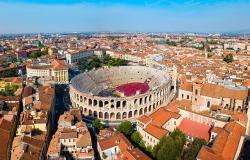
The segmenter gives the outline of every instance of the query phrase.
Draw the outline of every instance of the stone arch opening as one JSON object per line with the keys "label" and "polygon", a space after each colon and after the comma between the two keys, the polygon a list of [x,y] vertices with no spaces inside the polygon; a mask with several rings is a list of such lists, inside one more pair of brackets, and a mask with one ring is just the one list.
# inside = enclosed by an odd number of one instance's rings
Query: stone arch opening
{"label": "stone arch opening", "polygon": [[103,118],[103,113],[101,112],[99,112],[99,118],[103,119],[101,118]]}
{"label": "stone arch opening", "polygon": [[116,119],[119,120],[121,119],[121,113],[119,111],[116,115]]}
{"label": "stone arch opening", "polygon": [[152,96],[151,94],[149,97],[149,101],[151,102]]}
{"label": "stone arch opening", "polygon": [[142,107],[139,111],[139,115],[142,115],[143,114],[143,110]]}
{"label": "stone arch opening", "polygon": [[92,99],[88,99],[88,105],[91,106],[92,104]]}
{"label": "stone arch opening", "polygon": [[154,110],[156,108],[156,104],[154,102],[153,107]]}
{"label": "stone arch opening", "polygon": [[87,98],[85,96],[84,98],[84,103],[88,102],[87,101]]}
{"label": "stone arch opening", "polygon": [[125,112],[123,112],[122,117],[124,119],[128,118],[127,117],[127,113]]}
{"label": "stone arch opening", "polygon": [[116,103],[116,107],[118,110],[121,106],[121,105],[120,101],[117,101]]}
{"label": "stone arch opening", "polygon": [[105,112],[104,117],[105,119],[109,119],[109,115],[108,112]]}
{"label": "stone arch opening", "polygon": [[133,114],[132,111],[129,111],[128,116],[128,118],[132,118]]}
{"label": "stone arch opening", "polygon": [[80,102],[83,102],[83,98],[84,97],[80,96]]}
{"label": "stone arch opening", "polygon": [[99,102],[99,107],[103,107],[103,103],[100,99]]}
{"label": "stone arch opening", "polygon": [[123,101],[122,104],[123,107],[126,107],[126,101]]}
{"label": "stone arch opening", "polygon": [[148,111],[151,112],[152,106],[150,104]]}
{"label": "stone arch opening", "polygon": [[138,110],[135,110],[134,113],[134,117],[138,116]]}
{"label": "stone arch opening", "polygon": [[148,113],[147,112],[147,107],[145,107],[144,110],[144,114]]}
{"label": "stone arch opening", "polygon": [[170,91],[170,92],[174,90],[175,87],[172,85],[171,84]]}
{"label": "stone arch opening", "polygon": [[144,99],[144,104],[148,103],[147,102],[148,97],[146,96]]}
{"label": "stone arch opening", "polygon": [[87,108],[84,108],[84,113],[87,113]]}
{"label": "stone arch opening", "polygon": [[137,101],[139,100],[135,99],[134,102],[134,104],[137,104]]}
{"label": "stone arch opening", "polygon": [[93,105],[96,106],[97,106],[97,100],[95,98],[93,101]]}
{"label": "stone arch opening", "polygon": [[142,104],[143,99],[141,97],[139,103],[141,106]]}
{"label": "stone arch opening", "polygon": [[97,111],[94,111],[94,114],[93,114],[96,119],[97,117]]}
{"label": "stone arch opening", "polygon": [[89,110],[89,116],[93,116],[92,110]]}
{"label": "stone arch opening", "polygon": [[115,119],[115,113],[111,112],[113,113],[110,113],[110,119]]}
{"label": "stone arch opening", "polygon": [[104,106],[108,105],[109,103],[110,102],[106,101],[104,102]]}

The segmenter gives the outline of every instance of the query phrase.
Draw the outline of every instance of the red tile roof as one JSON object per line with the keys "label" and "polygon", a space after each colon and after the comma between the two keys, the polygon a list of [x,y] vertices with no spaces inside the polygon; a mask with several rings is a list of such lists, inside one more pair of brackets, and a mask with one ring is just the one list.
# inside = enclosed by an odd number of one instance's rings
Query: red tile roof
{"label": "red tile roof", "polygon": [[155,125],[149,124],[149,126],[148,124],[144,130],[149,134],[153,136],[158,139],[159,139],[168,134],[168,131],[167,130],[162,128]]}
{"label": "red tile roof", "polygon": [[202,160],[219,160],[217,159],[224,160],[233,160],[235,157],[236,152],[238,148],[238,147],[241,137],[245,135],[245,127],[244,127],[240,124],[237,122],[231,122],[227,124],[226,125],[218,134],[211,148],[207,147],[208,146],[203,146],[199,153],[197,157]]}
{"label": "red tile roof", "polygon": [[138,121],[139,121],[144,124],[146,124],[150,122],[151,120],[151,118],[146,115],[144,115],[140,117],[139,116]]}
{"label": "red tile roof", "polygon": [[210,136],[211,126],[196,122],[186,118],[184,118],[180,124],[179,127],[180,130],[187,135],[198,138],[200,138],[205,139],[208,143]]}

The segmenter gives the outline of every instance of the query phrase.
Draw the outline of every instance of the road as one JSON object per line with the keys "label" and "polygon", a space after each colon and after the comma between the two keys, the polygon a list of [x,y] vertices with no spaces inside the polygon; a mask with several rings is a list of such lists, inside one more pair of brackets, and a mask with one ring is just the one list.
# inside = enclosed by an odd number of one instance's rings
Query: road
{"label": "road", "polygon": [[56,132],[57,128],[57,124],[60,114],[61,116],[64,112],[69,110],[69,109],[66,104],[65,106],[64,100],[66,96],[67,98],[69,95],[68,91],[67,90],[67,85],[57,85],[56,88],[56,98],[55,113],[56,113],[55,116],[54,125],[52,126],[56,126],[52,129],[52,134],[54,134]]}
{"label": "road", "polygon": [[[59,118],[59,116],[63,114],[65,111],[69,111],[70,109],[71,104],[69,94],[69,90],[67,85],[60,85],[56,86],[56,99],[57,97],[55,109],[56,111],[56,117],[54,123],[55,123],[54,126],[55,126],[52,131],[53,135],[56,132],[57,128],[57,122]],[[87,121],[83,119],[86,123],[89,129],[92,140],[92,146],[94,150],[95,155],[95,159],[98,160],[100,159],[99,156],[97,149],[97,144],[96,135],[94,130],[92,126],[92,122],[91,121]]]}

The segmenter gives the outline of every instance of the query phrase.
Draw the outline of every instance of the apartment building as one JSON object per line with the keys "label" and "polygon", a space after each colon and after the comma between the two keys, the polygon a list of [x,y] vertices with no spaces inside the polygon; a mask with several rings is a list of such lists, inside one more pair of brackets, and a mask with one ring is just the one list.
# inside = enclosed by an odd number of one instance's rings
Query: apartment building
{"label": "apartment building", "polygon": [[159,109],[153,113],[149,115],[144,115],[137,119],[137,128],[138,132],[142,135],[143,140],[146,146],[150,146],[152,147],[156,145],[160,140],[163,136],[167,136],[177,128],[183,132],[186,136],[188,141],[192,141],[196,138],[200,138],[206,140],[208,143],[210,139],[210,131],[212,126],[223,127],[226,123],[226,122],[218,120],[208,116],[202,115],[184,109],[182,108],[186,108],[185,104],[181,104],[184,102],[178,101],[174,101],[166,106]]}
{"label": "apartment building", "polygon": [[94,55],[94,51],[93,50],[89,50],[86,49],[82,50],[69,50],[67,54],[66,52],[66,61],[68,64],[72,64],[77,62],[82,59],[88,58]]}
{"label": "apartment building", "polygon": [[27,77],[29,78],[36,77],[46,78],[51,80],[56,84],[65,84],[69,83],[68,67],[67,67],[66,63],[62,60],[52,60],[51,62],[45,63],[34,63],[26,66]]}
{"label": "apartment building", "polygon": [[54,126],[54,121],[55,113],[54,109],[55,101],[55,90],[54,86],[35,86],[31,84],[27,84],[29,85],[24,88],[22,100],[23,106],[23,110],[20,116],[20,121],[17,130],[16,136],[13,141],[12,146],[11,155],[11,159],[44,159],[46,156],[50,132]]}
{"label": "apartment building", "polygon": [[73,110],[69,112],[66,112],[62,115],[59,117],[58,124],[58,129],[54,135],[49,145],[47,156],[48,159],[65,159],[69,158],[62,155],[62,153],[66,153],[68,152],[72,155],[71,159],[72,158],[80,160],[94,160],[94,151],[92,147],[92,142],[90,134],[87,127],[86,123],[82,121],[82,117],[80,111],[78,110]]}
{"label": "apartment building", "polygon": [[221,85],[216,84],[206,83],[199,81],[194,81],[193,83],[191,82],[182,82],[180,86],[179,91],[178,99],[181,100],[188,100],[192,101],[193,109],[197,111],[201,111],[210,110],[212,106],[217,106],[220,108],[236,111],[242,112],[246,112],[247,102],[248,93],[248,89],[244,87],[239,88],[233,87],[228,87]]}
{"label": "apartment building", "polygon": [[101,130],[97,138],[97,145],[98,151],[100,155],[101,159],[110,160],[122,160],[126,159],[141,160],[151,160],[151,158],[146,155],[140,150],[132,145],[129,141],[122,133],[113,131],[110,129],[103,129],[105,130]]}

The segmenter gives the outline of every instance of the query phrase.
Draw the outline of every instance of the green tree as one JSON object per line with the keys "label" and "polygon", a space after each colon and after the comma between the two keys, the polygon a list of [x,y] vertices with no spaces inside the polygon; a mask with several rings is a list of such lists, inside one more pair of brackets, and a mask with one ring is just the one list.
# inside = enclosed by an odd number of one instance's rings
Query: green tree
{"label": "green tree", "polygon": [[180,156],[184,146],[186,142],[186,138],[185,134],[180,131],[179,129],[175,129],[170,135],[175,141],[176,151],[178,156]]}
{"label": "green tree", "polygon": [[204,139],[200,139],[196,138],[190,145],[189,147],[184,150],[182,155],[181,158],[181,159],[186,160],[195,160],[197,156],[198,153],[203,145],[206,145],[206,141]]}
{"label": "green tree", "polygon": [[91,69],[96,68],[102,67],[101,66],[101,62],[99,58],[95,56],[94,56],[89,63],[89,65]]}
{"label": "green tree", "polygon": [[223,59],[223,61],[227,62],[228,63],[234,62],[233,61],[233,55],[231,54],[226,55]]}
{"label": "green tree", "polygon": [[142,137],[139,132],[135,131],[137,132],[133,132],[131,136],[131,140],[135,143],[135,145],[140,147],[141,148],[145,148],[145,145],[143,141]]}
{"label": "green tree", "polygon": [[206,42],[209,44],[217,44],[217,41],[213,40],[211,40]]}
{"label": "green tree", "polygon": [[109,55],[105,55],[102,60],[104,61],[102,62],[106,65],[108,65],[109,61],[112,59]]}
{"label": "green tree", "polygon": [[42,41],[38,41],[37,46],[40,50],[41,49],[45,47],[45,45],[40,42]]}
{"label": "green tree", "polygon": [[130,121],[122,121],[119,126],[118,129],[120,132],[127,136],[131,136],[132,132],[133,134],[133,129],[132,125]]}
{"label": "green tree", "polygon": [[103,127],[103,125],[99,119],[97,119],[93,121],[92,124],[95,129],[95,130],[98,134],[99,132]]}
{"label": "green tree", "polygon": [[209,53],[208,52],[207,58],[209,58],[213,56],[213,54]]}
{"label": "green tree", "polygon": [[[169,136],[165,137],[163,137],[160,141],[153,149],[153,156],[158,160],[165,160],[180,159],[183,148],[186,142],[186,137],[184,133],[183,133],[178,129],[174,130]],[[165,157],[164,153],[168,155],[170,156]]]}
{"label": "green tree", "polygon": [[160,160],[176,160],[177,155],[175,144],[175,140],[170,136],[165,136],[161,138],[159,143],[153,148],[153,155],[155,159]]}

